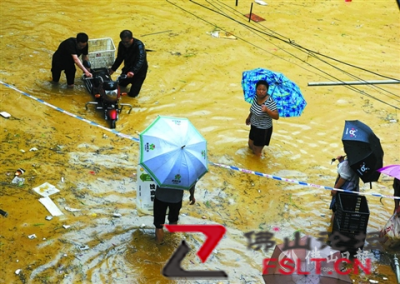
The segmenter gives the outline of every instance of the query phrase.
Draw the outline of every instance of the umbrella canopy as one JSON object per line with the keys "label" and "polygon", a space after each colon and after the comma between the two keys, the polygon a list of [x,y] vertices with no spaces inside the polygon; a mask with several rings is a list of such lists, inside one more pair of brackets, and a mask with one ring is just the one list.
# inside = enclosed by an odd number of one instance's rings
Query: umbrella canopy
{"label": "umbrella canopy", "polygon": [[388,165],[390,166],[386,166],[377,170],[378,172],[386,174],[392,177],[396,178],[400,180],[400,165]]}
{"label": "umbrella canopy", "polygon": [[273,98],[277,105],[277,107],[280,117],[293,117],[300,116],[307,104],[299,88],[296,84],[280,73],[261,68],[259,68],[252,70],[244,71],[242,75],[242,87],[244,94],[244,98],[246,102],[252,103],[254,98],[256,95],[256,83],[260,80],[265,80],[269,85],[268,93]]}
{"label": "umbrella canopy", "polygon": [[[269,267],[263,277],[265,284],[326,284],[341,284],[352,283],[348,275],[342,275],[336,272],[334,260],[342,258],[340,251],[332,249],[331,247],[311,236],[305,236],[296,241],[296,239],[287,243],[288,250],[284,250],[286,245],[280,244],[276,246],[271,257],[277,259],[276,267]],[[296,267],[295,271],[310,272],[309,274],[300,274],[296,273],[288,274],[282,274],[279,270],[287,271],[288,262],[283,267],[278,262],[284,258],[290,258],[296,263],[300,263],[300,267]],[[327,261],[320,262],[320,270],[318,274],[315,269],[315,262],[308,260],[312,258],[327,258]],[[311,250],[306,249],[305,246],[309,241],[309,247]],[[292,248],[295,246],[300,248]]]}
{"label": "umbrella canopy", "polygon": [[367,182],[377,181],[381,173],[376,171],[383,166],[383,157],[384,153],[378,137],[373,132],[370,127],[358,120],[354,120],[352,121],[345,121],[344,131],[342,137],[343,146],[349,162],[350,167],[354,170],[363,181],[364,183]]}
{"label": "umbrella canopy", "polygon": [[207,150],[207,142],[191,123],[188,119],[162,116],[158,116],[156,120],[139,135],[140,139],[140,164],[160,187],[188,190],[194,185],[196,181],[200,178],[208,171]]}

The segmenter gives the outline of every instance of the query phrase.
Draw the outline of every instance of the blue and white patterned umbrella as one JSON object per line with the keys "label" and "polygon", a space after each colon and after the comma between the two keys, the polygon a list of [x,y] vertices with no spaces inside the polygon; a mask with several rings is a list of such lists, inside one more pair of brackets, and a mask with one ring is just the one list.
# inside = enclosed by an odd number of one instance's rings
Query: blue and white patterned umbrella
{"label": "blue and white patterned umbrella", "polygon": [[160,187],[177,189],[188,190],[208,171],[207,150],[207,142],[187,118],[179,118],[162,116],[158,116],[156,120],[139,135],[140,139],[140,163]]}
{"label": "blue and white patterned umbrella", "polygon": [[301,115],[304,109],[307,104],[299,88],[296,84],[280,73],[261,68],[257,68],[249,71],[244,71],[242,75],[242,86],[244,94],[244,98],[246,102],[252,103],[254,98],[256,95],[256,83],[260,80],[265,80],[269,85],[268,93],[273,98],[276,103],[280,117],[296,117]]}

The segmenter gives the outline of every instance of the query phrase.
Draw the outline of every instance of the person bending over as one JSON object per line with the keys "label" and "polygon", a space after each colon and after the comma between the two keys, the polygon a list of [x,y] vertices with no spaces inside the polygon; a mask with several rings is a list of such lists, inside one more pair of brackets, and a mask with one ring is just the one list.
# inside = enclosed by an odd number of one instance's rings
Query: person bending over
{"label": "person bending over", "polygon": [[131,84],[130,92],[127,94],[131,97],[137,97],[145,80],[147,75],[148,65],[146,55],[146,51],[143,43],[138,39],[134,38],[131,31],[127,30],[123,30],[120,34],[120,40],[118,47],[117,57],[109,72],[111,76],[118,68],[124,61],[124,66],[121,74],[128,76],[126,79],[120,79],[119,84],[120,86],[125,87],[129,84]]}
{"label": "person bending over", "polygon": [[61,43],[56,51],[53,55],[52,60],[52,66],[51,70],[52,74],[52,82],[58,83],[62,72],[64,70],[66,76],[67,82],[67,86],[70,88],[74,87],[74,81],[75,77],[76,69],[75,65],[79,67],[84,73],[86,77],[93,77],[89,70],[85,67],[81,61],[80,62],[79,56],[82,55],[82,61],[89,61],[88,54],[88,35],[84,33],[78,33],[75,39],[72,37],[65,40]]}

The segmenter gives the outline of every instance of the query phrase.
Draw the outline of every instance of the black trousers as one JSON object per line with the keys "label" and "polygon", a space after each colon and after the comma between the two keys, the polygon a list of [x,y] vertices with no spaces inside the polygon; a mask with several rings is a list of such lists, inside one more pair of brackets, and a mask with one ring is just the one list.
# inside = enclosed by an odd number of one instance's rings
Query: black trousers
{"label": "black trousers", "polygon": [[76,68],[74,63],[70,64],[64,62],[60,62],[56,60],[55,61],[53,57],[52,63],[52,67],[51,70],[52,74],[52,78],[53,82],[59,82],[62,70],[63,72],[63,69],[67,80],[67,84],[70,85],[74,84],[74,81],[76,72]]}
{"label": "black trousers", "polygon": [[168,217],[169,224],[177,223],[179,219],[179,213],[182,206],[182,199],[180,202],[176,203],[171,203],[165,202],[158,200],[155,196],[154,201],[153,209],[154,221],[153,225],[154,224],[156,228],[163,228],[163,224],[165,223],[167,208],[169,208],[169,212]]}
{"label": "black trousers", "polygon": [[125,87],[129,84],[131,84],[131,86],[130,90],[128,94],[131,97],[137,97],[139,94],[142,86],[147,75],[147,67],[145,70],[141,71],[137,74],[136,74],[131,78],[120,80],[119,85],[123,87]]}

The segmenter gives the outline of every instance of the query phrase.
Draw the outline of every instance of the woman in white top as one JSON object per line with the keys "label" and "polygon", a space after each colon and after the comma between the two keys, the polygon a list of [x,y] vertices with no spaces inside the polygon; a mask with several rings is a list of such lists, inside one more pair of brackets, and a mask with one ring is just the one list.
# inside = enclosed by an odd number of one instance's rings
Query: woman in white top
{"label": "woman in white top", "polygon": [[[359,177],[356,172],[353,171],[350,166],[347,159],[344,158],[347,156],[338,156],[335,160],[340,161],[337,167],[337,171],[338,175],[335,182],[334,188],[341,189],[347,191],[354,191],[359,192]],[[331,193],[332,199],[331,198],[330,209],[333,211],[331,220],[333,223],[334,217],[334,213],[336,210],[336,205],[337,191],[332,189]]]}

